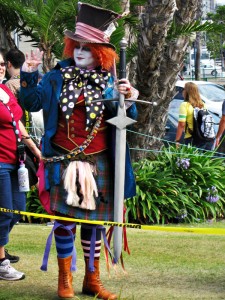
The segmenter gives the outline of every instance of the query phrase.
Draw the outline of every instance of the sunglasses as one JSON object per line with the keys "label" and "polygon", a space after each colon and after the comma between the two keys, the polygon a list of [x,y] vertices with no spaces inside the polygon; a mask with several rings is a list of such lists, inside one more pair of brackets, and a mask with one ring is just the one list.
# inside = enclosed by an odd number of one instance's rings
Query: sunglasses
{"label": "sunglasses", "polygon": [[0,62],[0,66],[3,67],[7,66],[6,65],[6,63],[4,62]]}

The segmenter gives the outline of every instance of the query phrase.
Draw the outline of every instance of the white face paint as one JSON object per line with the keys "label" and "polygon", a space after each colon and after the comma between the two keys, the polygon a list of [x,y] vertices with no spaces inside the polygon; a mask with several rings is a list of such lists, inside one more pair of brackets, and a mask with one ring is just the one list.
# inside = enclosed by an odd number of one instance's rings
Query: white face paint
{"label": "white face paint", "polygon": [[76,66],[80,68],[86,68],[88,69],[92,67],[95,67],[94,59],[92,54],[90,50],[90,48],[86,47],[85,44],[81,44],[75,48],[74,51],[74,58]]}

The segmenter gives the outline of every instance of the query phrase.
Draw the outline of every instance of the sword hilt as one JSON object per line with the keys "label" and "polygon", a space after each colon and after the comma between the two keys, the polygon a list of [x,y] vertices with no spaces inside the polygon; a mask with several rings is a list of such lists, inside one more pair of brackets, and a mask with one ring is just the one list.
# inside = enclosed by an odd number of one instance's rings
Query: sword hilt
{"label": "sword hilt", "polygon": [[[121,42],[120,43],[120,55],[119,72],[119,79],[125,79],[126,77],[126,52],[127,42],[125,38],[122,38]],[[119,100],[119,104],[120,108],[123,108],[124,106],[124,102],[125,96],[121,94],[120,93]],[[120,84],[124,83],[122,81],[118,83]]]}
{"label": "sword hilt", "polygon": [[126,49],[128,44],[125,38],[122,38],[122,39],[120,43],[120,55],[119,72],[119,79],[127,78],[126,77]]}

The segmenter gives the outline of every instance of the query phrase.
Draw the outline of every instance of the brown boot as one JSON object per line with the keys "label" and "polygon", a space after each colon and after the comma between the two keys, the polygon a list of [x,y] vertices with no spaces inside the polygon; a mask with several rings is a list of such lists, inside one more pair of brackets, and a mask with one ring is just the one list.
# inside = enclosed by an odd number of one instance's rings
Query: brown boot
{"label": "brown boot", "polygon": [[71,270],[71,264],[72,256],[70,256],[66,258],[58,258],[59,273],[58,278],[58,296],[61,298],[70,298],[74,297],[74,291],[72,285],[72,280],[73,278]]}
{"label": "brown boot", "polygon": [[94,272],[90,272],[88,268],[89,260],[87,259],[85,259],[85,265],[86,263],[85,272],[85,277],[84,277],[82,293],[84,294],[96,296],[96,294],[98,299],[109,300],[114,300],[118,299],[117,296],[118,295],[113,294],[106,290],[100,280],[99,262],[100,261],[95,259],[94,262],[95,271]]}

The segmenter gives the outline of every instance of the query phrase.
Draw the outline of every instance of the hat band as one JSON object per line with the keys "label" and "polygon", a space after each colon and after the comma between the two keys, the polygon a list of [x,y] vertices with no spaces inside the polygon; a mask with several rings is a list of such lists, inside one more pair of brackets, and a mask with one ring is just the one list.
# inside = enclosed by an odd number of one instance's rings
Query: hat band
{"label": "hat band", "polygon": [[91,42],[100,43],[108,43],[110,39],[110,37],[106,35],[103,31],[99,30],[98,29],[81,22],[77,22],[76,27],[75,35],[80,37],[81,38]]}

